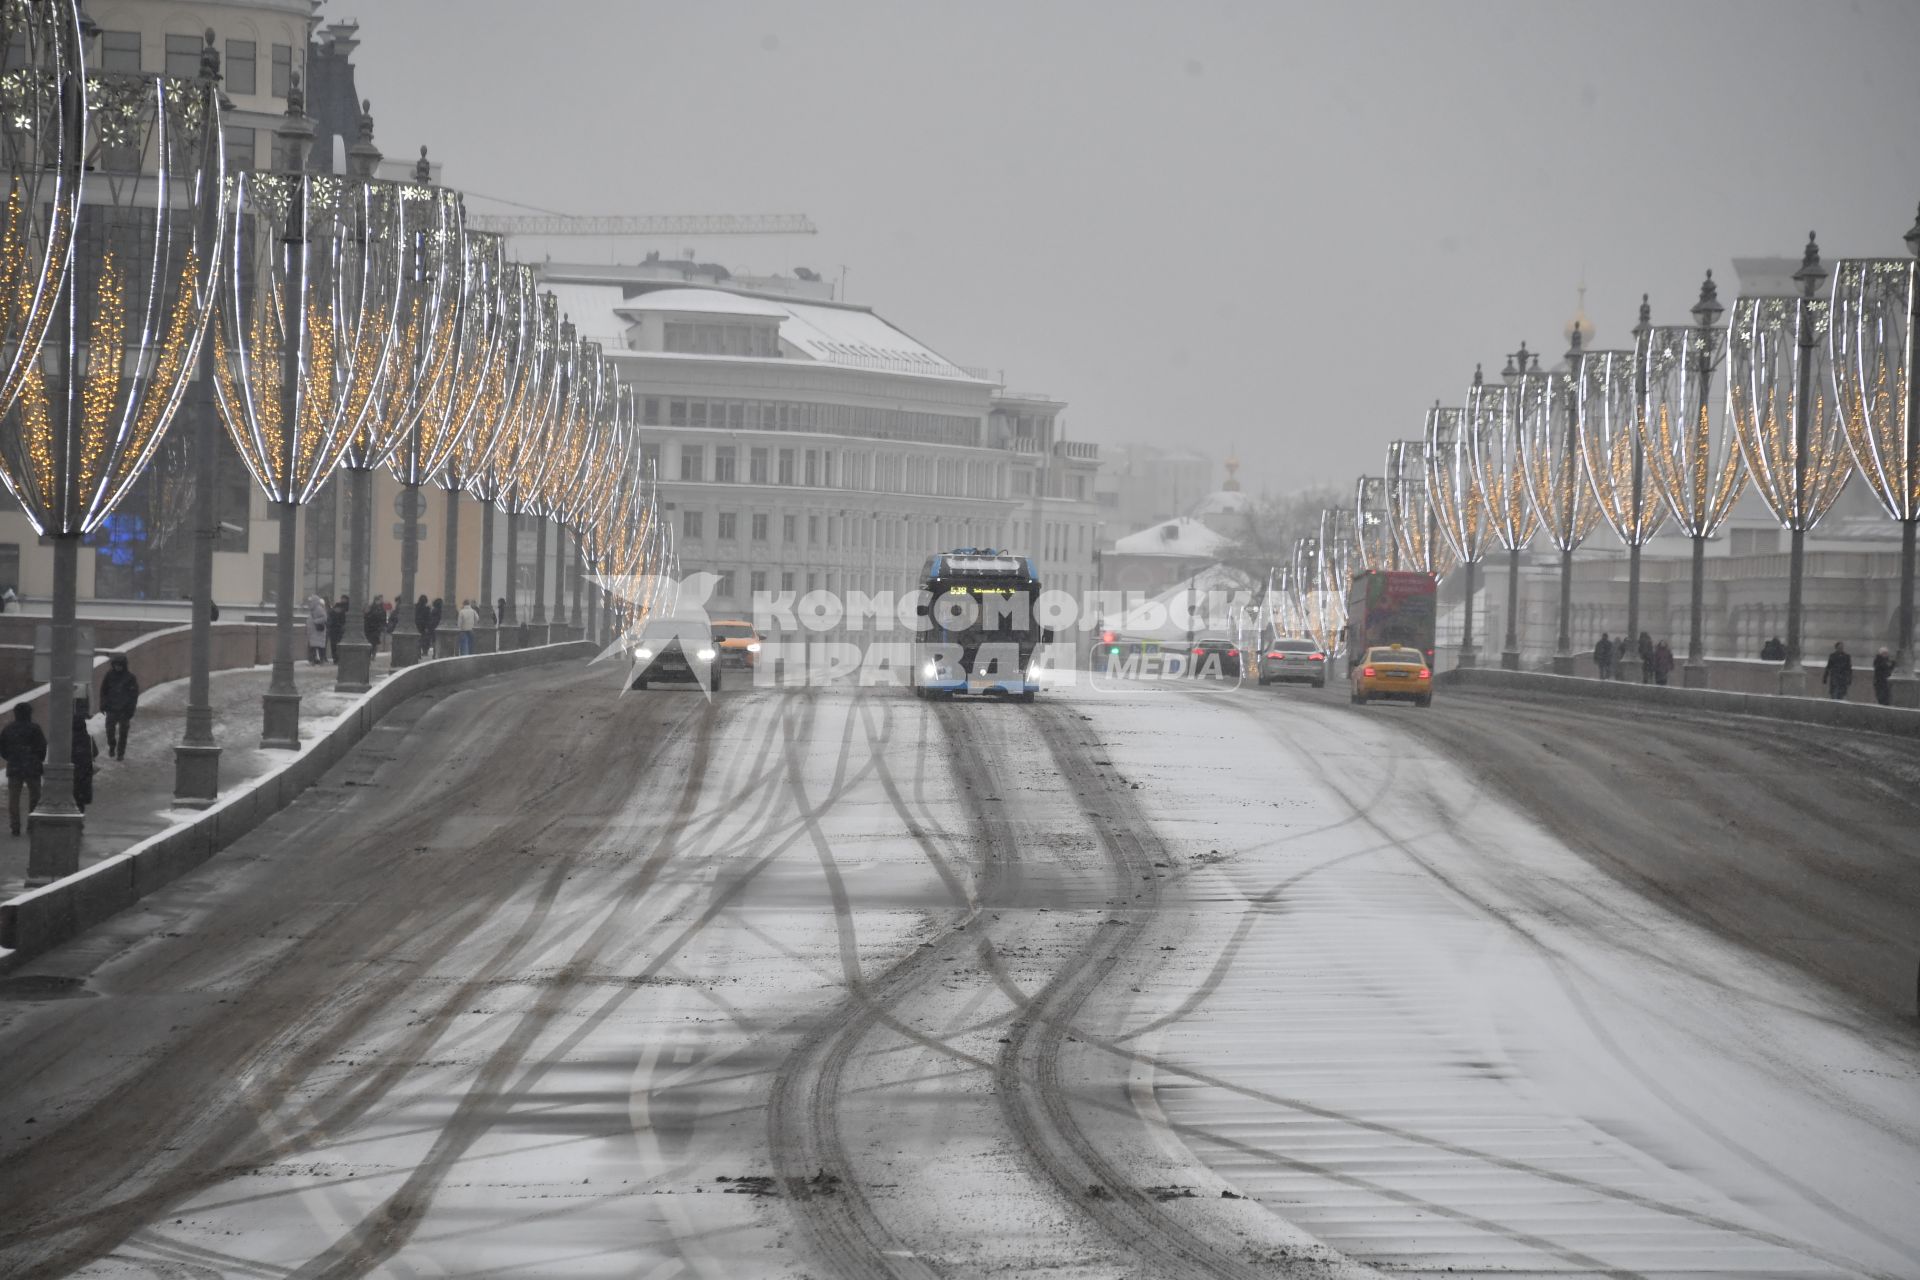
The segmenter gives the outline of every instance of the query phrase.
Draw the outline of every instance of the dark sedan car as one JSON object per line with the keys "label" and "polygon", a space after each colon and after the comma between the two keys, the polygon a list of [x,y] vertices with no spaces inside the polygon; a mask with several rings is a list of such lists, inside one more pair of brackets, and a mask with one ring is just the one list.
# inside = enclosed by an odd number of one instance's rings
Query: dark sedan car
{"label": "dark sedan car", "polygon": [[718,641],[702,624],[687,625],[665,621],[648,624],[632,650],[635,674],[631,686],[633,690],[646,690],[653,682],[703,684],[716,693],[721,687],[721,675],[718,657]]}
{"label": "dark sedan car", "polygon": [[1197,678],[1238,678],[1241,673],[1241,653],[1236,643],[1230,640],[1209,638],[1196,641],[1190,648],[1189,661],[1191,674]]}

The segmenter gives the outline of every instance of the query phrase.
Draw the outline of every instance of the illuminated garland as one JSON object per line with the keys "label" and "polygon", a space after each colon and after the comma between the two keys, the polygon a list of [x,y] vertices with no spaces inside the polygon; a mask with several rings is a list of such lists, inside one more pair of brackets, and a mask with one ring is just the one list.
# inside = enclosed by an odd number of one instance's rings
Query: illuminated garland
{"label": "illuminated garland", "polygon": [[1501,547],[1510,552],[1526,547],[1539,527],[1539,517],[1528,500],[1520,444],[1521,429],[1516,397],[1511,387],[1483,382],[1477,375],[1468,392],[1464,422],[1473,477],[1482,494],[1490,530]]}
{"label": "illuminated garland", "polygon": [[1599,521],[1600,510],[1582,469],[1573,378],[1562,372],[1529,372],[1518,375],[1513,388],[1519,422],[1517,458],[1527,499],[1551,545],[1564,552],[1578,547]]}
{"label": "illuminated garland", "polygon": [[[1579,438],[1583,470],[1602,517],[1627,546],[1644,546],[1658,531],[1668,515],[1657,484],[1648,471],[1648,438],[1643,426],[1644,408],[1637,387],[1638,371],[1646,355],[1633,350],[1603,350],[1585,353],[1576,393],[1579,397]],[[1640,469],[1641,481],[1637,505],[1633,488],[1636,461]]]}
{"label": "illuminated garland", "polygon": [[1836,265],[1832,296],[1832,322],[1829,331],[1830,359],[1837,406],[1853,461],[1878,502],[1892,519],[1903,522],[1920,520],[1920,421],[1906,409],[1914,393],[1910,329],[1920,282],[1913,259],[1848,260]]}
{"label": "illuminated garland", "polygon": [[1435,407],[1428,413],[1426,435],[1426,488],[1431,509],[1454,558],[1460,563],[1477,564],[1484,558],[1493,529],[1484,493],[1471,464],[1471,450],[1465,409]]}
{"label": "illuminated garland", "polygon": [[1646,371],[1647,402],[1644,411],[1648,437],[1648,468],[1675,522],[1690,538],[1710,538],[1730,515],[1747,479],[1737,442],[1722,401],[1703,391],[1725,335],[1720,327],[1664,326],[1652,328],[1642,358]]}
{"label": "illuminated garland", "polygon": [[[1747,472],[1761,498],[1783,528],[1805,532],[1814,528],[1841,494],[1854,469],[1843,416],[1837,409],[1828,357],[1830,302],[1821,298],[1737,298],[1729,324],[1729,408]],[[1808,391],[1804,459],[1796,446],[1796,419],[1803,371]],[[1812,361],[1812,368],[1802,369],[1803,356]]]}

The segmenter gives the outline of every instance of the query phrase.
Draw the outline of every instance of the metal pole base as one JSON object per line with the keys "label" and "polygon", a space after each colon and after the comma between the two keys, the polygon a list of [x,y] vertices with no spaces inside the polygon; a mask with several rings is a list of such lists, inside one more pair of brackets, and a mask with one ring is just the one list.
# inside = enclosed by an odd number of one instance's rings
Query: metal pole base
{"label": "metal pole base", "polygon": [[84,816],[73,808],[70,799],[63,810],[51,811],[44,807],[51,798],[45,797],[42,808],[28,815],[27,822],[30,843],[27,888],[37,888],[78,872],[84,824]]}
{"label": "metal pole base", "polygon": [[522,628],[524,636],[522,647],[535,647],[548,644],[550,635],[549,624],[543,622],[526,624]]}
{"label": "metal pole base", "polygon": [[1515,671],[1521,670],[1521,653],[1516,650],[1503,650],[1501,656],[1501,669]]}
{"label": "metal pole base", "polygon": [[1473,669],[1479,666],[1479,651],[1477,646],[1463,646],[1457,651],[1456,662],[1456,669]]}
{"label": "metal pole base", "polygon": [[1687,662],[1682,669],[1682,686],[1688,688],[1709,688],[1709,667],[1703,662]]}
{"label": "metal pole base", "polygon": [[1896,672],[1890,679],[1890,705],[1897,707],[1912,708],[1920,708],[1920,677],[1913,674]]}
{"label": "metal pole base", "polygon": [[390,664],[393,671],[414,665],[420,660],[421,638],[417,633],[396,631],[389,637],[390,649]]}
{"label": "metal pole base", "polygon": [[1570,676],[1575,673],[1575,660],[1572,654],[1555,654],[1551,660],[1551,672],[1557,675]]}
{"label": "metal pole base", "polygon": [[337,650],[338,663],[335,692],[346,693],[363,693],[371,690],[371,666],[373,650],[362,637],[358,642],[343,639]]}
{"label": "metal pole base", "polygon": [[477,626],[472,630],[473,642],[472,652],[476,654],[497,652],[497,628]]}
{"label": "metal pole base", "polygon": [[299,719],[301,697],[298,693],[280,694],[269,692],[263,696],[263,730],[260,746],[266,749],[298,750],[300,746]]}
{"label": "metal pole base", "polygon": [[1778,675],[1778,692],[1781,696],[1796,697],[1805,697],[1808,693],[1809,678],[1806,669],[1797,662],[1782,668]]}
{"label": "metal pole base", "polygon": [[1636,653],[1634,656],[1617,658],[1615,666],[1617,680],[1626,683],[1640,683],[1644,681],[1643,665]]}
{"label": "metal pole base", "polygon": [[201,809],[209,807],[217,801],[219,789],[219,763],[222,749],[218,746],[193,745],[176,743],[176,775],[173,806],[182,808]]}

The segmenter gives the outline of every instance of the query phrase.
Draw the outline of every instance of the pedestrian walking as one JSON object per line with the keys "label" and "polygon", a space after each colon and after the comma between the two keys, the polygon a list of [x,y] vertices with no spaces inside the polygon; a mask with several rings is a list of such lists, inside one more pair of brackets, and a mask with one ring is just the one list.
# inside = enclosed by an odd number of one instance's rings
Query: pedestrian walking
{"label": "pedestrian walking", "polygon": [[76,704],[73,710],[71,734],[71,758],[73,770],[73,800],[83,814],[93,799],[94,791],[93,782],[99,748],[89,731],[83,704]]}
{"label": "pedestrian walking", "polygon": [[1837,641],[1827,661],[1823,674],[1823,681],[1830,699],[1839,701],[1847,699],[1852,677],[1852,660],[1845,648],[1844,642]]}
{"label": "pedestrian walking", "polygon": [[320,665],[326,660],[328,624],[328,606],[322,597],[315,593],[307,599],[308,619],[308,658],[310,665]]}
{"label": "pedestrian walking", "polygon": [[347,595],[343,594],[328,611],[326,633],[329,659],[333,664],[338,664],[338,648],[344,637],[350,611],[350,603]]}
{"label": "pedestrian walking", "polygon": [[0,730],[0,757],[5,761],[8,784],[10,828],[12,836],[20,836],[22,828],[21,794],[24,787],[28,796],[28,812],[38,807],[41,797],[42,780],[48,743],[43,730],[34,722],[31,703],[23,702],[16,705],[13,721]]}
{"label": "pedestrian walking", "polygon": [[1668,684],[1673,665],[1673,653],[1666,640],[1661,640],[1652,647],[1650,663],[1654,684],[1664,687]]}
{"label": "pedestrian walking", "polygon": [[464,600],[457,616],[457,623],[459,631],[458,653],[462,656],[470,655],[473,651],[474,639],[474,630],[478,623],[478,615],[471,599]]}
{"label": "pedestrian walking", "polygon": [[1775,635],[1763,644],[1760,654],[1761,660],[1784,662],[1788,656],[1786,645]]}
{"label": "pedestrian walking", "polygon": [[1652,670],[1655,646],[1649,633],[1643,630],[1637,637],[1636,647],[1641,661],[1642,682],[1647,684],[1652,678],[1653,674]]}
{"label": "pedestrian walking", "polygon": [[422,657],[428,656],[433,637],[433,612],[427,596],[422,592],[413,605],[413,621],[420,638],[420,653]]}
{"label": "pedestrian walking", "polygon": [[139,681],[129,668],[126,655],[117,653],[110,656],[108,670],[101,680],[101,707],[104,714],[109,757],[124,760],[131,721],[137,709],[140,690]]}
{"label": "pedestrian walking", "polygon": [[505,597],[499,597],[496,602],[496,606],[495,619],[496,625],[503,625],[506,619],[507,613],[507,601]]}
{"label": "pedestrian walking", "polygon": [[398,610],[399,597],[397,593],[393,600],[385,601],[386,615],[384,621],[384,634],[391,635],[397,624],[399,615]]}
{"label": "pedestrian walking", "polygon": [[1893,659],[1887,647],[1880,647],[1873,661],[1872,675],[1875,697],[1878,704],[1885,706],[1891,704],[1891,677],[1894,666]]}
{"label": "pedestrian walking", "polygon": [[376,595],[367,607],[362,620],[364,637],[371,648],[378,653],[381,638],[385,633],[388,615],[387,607],[382,596]]}
{"label": "pedestrian walking", "polygon": [[1613,679],[1614,655],[1614,645],[1608,633],[1603,632],[1592,652],[1599,678],[1603,680]]}

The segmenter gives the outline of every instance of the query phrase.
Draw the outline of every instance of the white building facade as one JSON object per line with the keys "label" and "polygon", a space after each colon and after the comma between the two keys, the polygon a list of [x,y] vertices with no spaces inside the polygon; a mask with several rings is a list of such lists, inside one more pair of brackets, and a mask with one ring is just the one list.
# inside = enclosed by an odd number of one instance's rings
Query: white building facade
{"label": "white building facade", "polygon": [[1035,556],[1048,586],[1081,594],[1092,589],[1101,521],[1094,487],[1098,447],[1062,437],[1064,403],[1042,396],[1004,394],[992,378],[949,362],[866,308],[828,300],[825,286],[780,278],[739,283],[690,264],[650,263],[635,267],[545,267],[541,273],[585,338],[599,341],[637,397],[643,459],[657,477],[663,514],[672,524],[682,573],[709,571],[719,579],[707,607],[711,616],[749,616],[756,593],[909,591],[931,553],[963,546],[1000,547]]}

